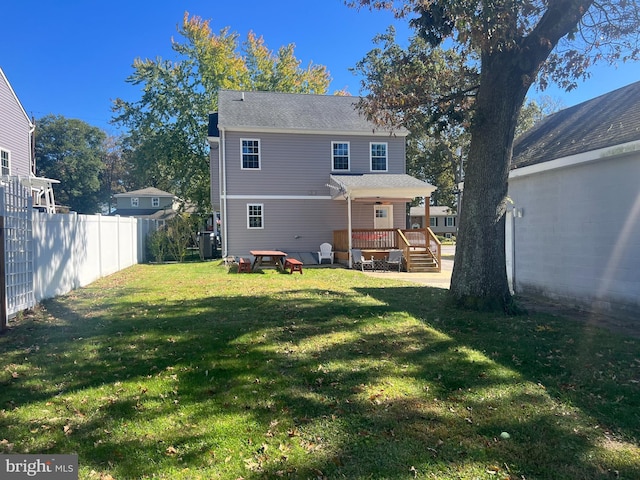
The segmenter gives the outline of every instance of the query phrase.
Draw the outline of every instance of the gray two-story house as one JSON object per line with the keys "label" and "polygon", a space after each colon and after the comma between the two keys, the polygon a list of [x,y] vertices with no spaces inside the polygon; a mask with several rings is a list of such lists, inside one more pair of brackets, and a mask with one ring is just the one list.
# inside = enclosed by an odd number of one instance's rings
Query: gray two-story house
{"label": "gray two-story house", "polygon": [[[211,147],[211,199],[215,212],[220,218],[220,233],[223,256],[248,256],[251,250],[281,250],[291,255],[317,252],[319,245],[325,242],[332,243],[338,261],[348,262],[350,248],[360,248],[371,251],[372,255],[383,255],[392,248],[410,248],[413,242],[401,233],[406,224],[407,202],[416,197],[423,197],[427,200],[436,187],[405,174],[405,130],[390,131],[376,127],[356,109],[357,97],[221,90],[218,99],[218,111],[210,115],[208,139]],[[412,241],[424,248],[429,242],[424,237]]]}
{"label": "gray two-story house", "polygon": [[116,209],[110,213],[111,217],[116,215],[159,220],[168,220],[176,215],[182,204],[176,195],[153,187],[146,188],[117,194],[113,196],[116,201]]}

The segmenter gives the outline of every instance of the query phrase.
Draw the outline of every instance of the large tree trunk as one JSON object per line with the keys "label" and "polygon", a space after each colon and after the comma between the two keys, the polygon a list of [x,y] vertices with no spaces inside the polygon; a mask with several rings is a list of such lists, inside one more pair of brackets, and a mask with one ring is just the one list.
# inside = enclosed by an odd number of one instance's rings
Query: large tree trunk
{"label": "large tree trunk", "polygon": [[513,67],[511,55],[506,53],[483,56],[480,87],[477,95],[475,113],[471,130],[471,146],[466,169],[459,231],[450,293],[456,304],[473,309],[510,311],[512,305],[506,271],[505,248],[505,214],[507,210],[507,185],[516,121],[530,83],[524,79],[519,69]]}

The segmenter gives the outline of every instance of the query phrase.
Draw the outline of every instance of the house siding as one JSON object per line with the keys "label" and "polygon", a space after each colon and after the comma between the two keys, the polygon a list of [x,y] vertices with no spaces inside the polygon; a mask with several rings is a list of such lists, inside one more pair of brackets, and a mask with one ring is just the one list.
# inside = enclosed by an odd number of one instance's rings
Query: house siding
{"label": "house siding", "polygon": [[[249,199],[232,199],[227,201],[227,229],[229,244],[226,254],[234,256],[248,256],[250,250],[279,249],[288,253],[303,252],[316,252],[323,242],[333,243],[333,230],[346,230],[348,226],[347,202],[327,199],[271,199],[256,195]],[[374,205],[353,202],[352,207],[352,228],[374,229]],[[247,224],[247,204],[263,204],[263,229],[248,229]],[[405,203],[393,204],[394,225],[398,228],[403,228],[405,219]]]}
{"label": "house siding", "polygon": [[[350,142],[350,169],[348,173],[370,173],[370,159],[369,146],[371,141],[388,142],[388,173],[404,173],[405,144],[404,138],[338,135],[319,135],[297,134],[225,132],[226,182],[227,190],[236,194],[244,194],[257,191],[265,195],[331,195],[327,184],[332,170],[331,141],[341,141]],[[260,169],[241,169],[241,139],[260,139]],[[217,158],[212,158],[212,172],[218,165],[213,165]],[[332,173],[345,173],[344,170]]]}
{"label": "house siding", "polygon": [[0,68],[0,148],[10,152],[10,174],[28,176],[31,172],[31,139],[30,132],[31,124],[22,107],[3,73]]}
{"label": "house siding", "polygon": [[[117,209],[122,209],[126,210],[128,209],[137,208],[142,210],[157,209],[162,209],[174,206],[173,205],[173,197],[161,197],[163,196],[152,197],[132,195],[125,197],[119,197],[116,199]],[[131,198],[138,198],[139,202],[138,207],[132,207],[131,202]],[[152,198],[159,198],[159,206],[152,206]]]}
{"label": "house siding", "polygon": [[[224,153],[226,190],[231,193],[226,199],[227,212],[224,212],[225,200],[219,201],[220,185],[219,166],[220,154],[217,149],[211,149],[211,192],[214,209],[220,210],[222,219],[226,224],[226,236],[223,240],[223,250],[227,255],[246,256],[250,250],[275,248],[290,252],[315,252],[321,243],[333,241],[333,231],[348,228],[347,201],[330,199],[333,192],[328,188],[331,173],[348,173],[355,174],[370,173],[370,142],[384,142],[388,143],[388,173],[405,173],[405,138],[349,135],[264,133],[252,133],[222,131],[220,140],[226,147]],[[260,169],[241,169],[241,143],[241,139],[260,139]],[[350,171],[332,172],[332,145],[335,141],[350,142]],[[373,205],[354,202],[352,206],[352,228],[374,228]],[[264,209],[264,229],[247,229],[247,204],[262,204]],[[394,204],[394,226],[404,227],[406,215],[405,203]]]}
{"label": "house siding", "polygon": [[507,216],[507,256],[510,280],[515,280],[516,292],[542,295],[587,307],[640,312],[640,163],[640,154],[634,153],[576,164],[572,166],[509,179],[509,195],[516,209],[521,209],[522,217]]}
{"label": "house siding", "polygon": [[[229,200],[227,204],[228,209],[226,217],[228,238],[230,242],[227,254],[237,256],[248,256],[250,250],[279,249],[289,253],[317,251],[321,243],[332,242],[332,233],[334,229],[347,228],[347,216],[344,202],[320,199],[316,200],[252,198]],[[247,204],[263,204],[263,229],[248,229],[247,224]]]}

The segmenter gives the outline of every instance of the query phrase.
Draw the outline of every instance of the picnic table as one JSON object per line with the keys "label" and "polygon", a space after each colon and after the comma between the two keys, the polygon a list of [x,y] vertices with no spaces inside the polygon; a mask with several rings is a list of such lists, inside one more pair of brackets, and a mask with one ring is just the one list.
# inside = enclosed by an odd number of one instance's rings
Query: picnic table
{"label": "picnic table", "polygon": [[254,261],[252,267],[252,271],[254,271],[262,266],[273,266],[281,270],[284,270],[284,260],[287,254],[281,251],[273,250],[253,250],[249,252],[254,256]]}

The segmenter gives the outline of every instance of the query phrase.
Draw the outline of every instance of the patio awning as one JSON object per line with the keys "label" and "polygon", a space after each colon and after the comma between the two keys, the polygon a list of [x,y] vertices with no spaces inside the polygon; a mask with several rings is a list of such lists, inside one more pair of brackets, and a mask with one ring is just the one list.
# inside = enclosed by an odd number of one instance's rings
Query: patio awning
{"label": "patio awning", "polygon": [[409,201],[417,197],[429,197],[436,190],[435,186],[406,174],[355,174],[351,175],[330,175],[329,187],[332,191],[332,197],[336,200],[344,200],[348,198],[352,200],[370,200],[375,201],[384,199]]}

